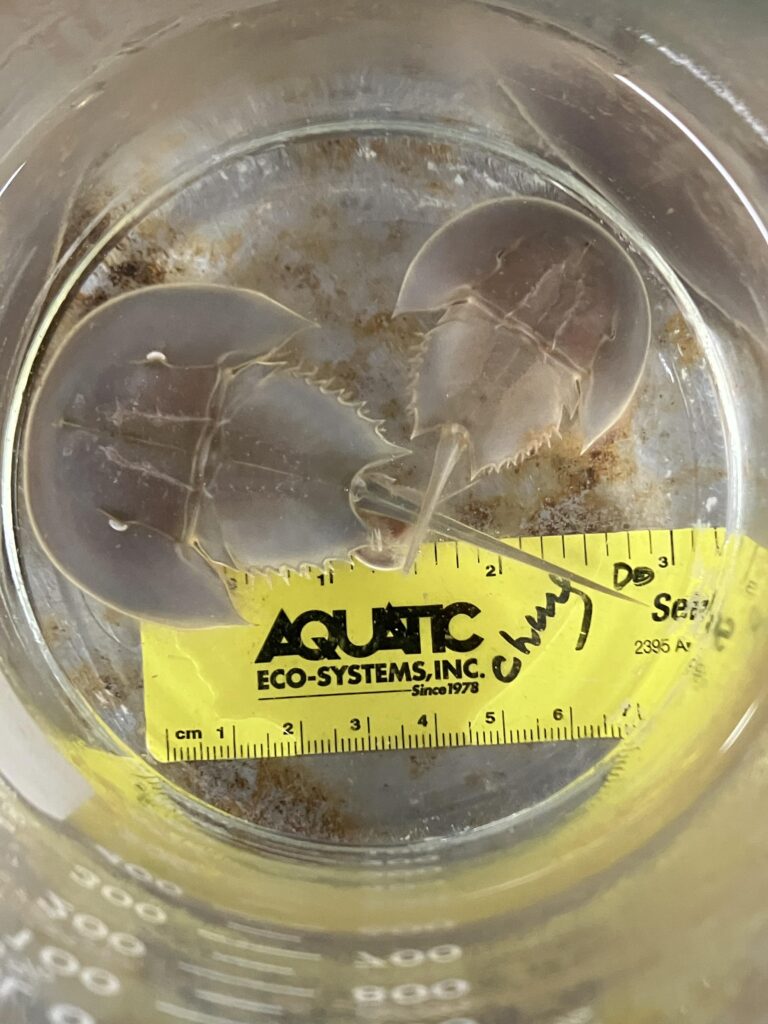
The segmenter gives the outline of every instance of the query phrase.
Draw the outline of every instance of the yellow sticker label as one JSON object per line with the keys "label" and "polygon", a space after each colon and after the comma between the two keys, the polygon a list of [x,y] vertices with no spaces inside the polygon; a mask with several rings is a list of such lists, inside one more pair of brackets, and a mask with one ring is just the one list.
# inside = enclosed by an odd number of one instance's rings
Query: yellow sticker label
{"label": "yellow sticker label", "polygon": [[206,760],[468,745],[624,739],[656,713],[704,648],[733,628],[717,614],[717,583],[726,563],[752,557],[756,546],[727,538],[723,529],[690,529],[512,539],[507,543],[611,590],[611,594],[549,571],[492,556],[468,544],[445,542],[425,545],[410,574],[369,570],[359,564],[337,564],[328,572],[267,577],[231,574],[233,601],[249,626],[193,630],[143,624],[142,631],[148,748],[157,761]]}

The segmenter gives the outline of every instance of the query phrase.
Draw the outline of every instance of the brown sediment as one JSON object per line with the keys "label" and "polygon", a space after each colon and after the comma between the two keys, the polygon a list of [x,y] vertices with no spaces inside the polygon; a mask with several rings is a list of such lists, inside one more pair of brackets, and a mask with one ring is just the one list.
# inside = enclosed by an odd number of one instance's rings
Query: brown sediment
{"label": "brown sediment", "polygon": [[399,420],[407,411],[407,402],[401,398],[392,397],[382,404],[380,408],[380,414],[386,421],[395,422]]}
{"label": "brown sediment", "polygon": [[82,695],[100,705],[102,710],[117,711],[124,708],[128,695],[125,684],[118,676],[108,671],[98,671],[93,665],[83,662],[80,667],[69,672],[69,680]]}
{"label": "brown sediment", "polygon": [[329,164],[333,167],[346,170],[350,169],[360,156],[360,144],[359,137],[351,134],[345,134],[317,140],[314,149],[318,155],[315,159],[325,167]]}
{"label": "brown sediment", "polygon": [[184,275],[184,266],[170,255],[167,249],[158,244],[144,243],[138,246],[129,236],[110,251],[101,265],[103,272],[97,280],[92,276],[75,296],[72,311],[88,312],[109,299],[143,287],[167,283],[170,278]]}
{"label": "brown sediment", "polygon": [[61,240],[59,256],[63,256],[77,242],[83,250],[97,245],[114,219],[114,213],[107,212],[115,197],[102,187],[94,188],[81,182],[79,187],[85,187],[85,191],[74,199],[68,215],[67,222]]}
{"label": "brown sediment", "polygon": [[409,764],[409,774],[412,779],[418,779],[433,768],[435,764],[441,755],[439,749],[431,748],[433,749],[414,750],[409,752],[408,758]]}
{"label": "brown sediment", "polygon": [[681,314],[677,312],[669,318],[665,325],[661,341],[676,345],[680,365],[687,368],[701,363],[704,357],[699,342]]}
{"label": "brown sediment", "polygon": [[160,284],[166,282],[168,275],[168,268],[150,254],[145,257],[132,256],[127,258],[122,262],[108,266],[108,275],[113,288],[118,292],[128,288],[147,286]]}
{"label": "brown sediment", "polygon": [[389,312],[380,311],[366,317],[358,316],[353,319],[353,327],[357,335],[362,338],[367,338],[373,336],[378,339],[385,338],[393,328],[396,322],[392,318]]}
{"label": "brown sediment", "polygon": [[414,356],[423,343],[423,332],[419,321],[416,317],[404,315],[393,318],[389,310],[375,312],[368,316],[354,316],[350,324],[356,337],[364,341],[375,339],[377,343],[386,345],[393,350],[407,357]]}
{"label": "brown sediment", "polygon": [[[630,417],[623,422],[583,455],[576,439],[569,437],[555,445],[551,451],[537,456],[539,466],[545,460],[555,486],[541,496],[539,507],[528,514],[522,524],[523,532],[533,535],[584,533],[624,530],[640,524],[631,522],[626,506],[626,494],[617,493],[613,498],[612,491],[637,479],[638,467],[633,445],[628,444],[632,428]],[[649,488],[660,493],[661,482],[654,479]],[[516,471],[525,472],[525,462]],[[648,492],[643,499],[652,497]]]}
{"label": "brown sediment", "polygon": [[361,368],[359,363],[352,360],[340,360],[325,364],[319,369],[318,378],[341,394],[345,399],[354,400],[360,398],[360,384]]}
{"label": "brown sediment", "polygon": [[[578,440],[570,435],[552,441],[551,447],[540,448],[535,454],[501,471],[496,478],[501,492],[484,498],[472,487],[459,502],[460,518],[476,528],[515,535],[541,535],[626,529],[626,511],[611,499],[610,489],[616,485],[633,481],[637,475],[637,463],[627,442],[632,424],[624,422],[586,453],[581,453]],[[534,494],[524,493],[522,485],[533,480],[536,485]]]}
{"label": "brown sediment", "polygon": [[98,288],[90,292],[79,292],[75,297],[78,308],[84,313],[89,312],[105,302],[113,296],[104,288]]}
{"label": "brown sediment", "polygon": [[61,623],[55,618],[50,616],[43,619],[40,623],[40,628],[43,638],[48,646],[54,647],[67,632],[68,627]]}
{"label": "brown sediment", "polygon": [[431,161],[437,164],[452,164],[455,159],[455,151],[447,144],[420,138],[410,138],[405,155],[397,148],[390,145],[388,139],[374,138],[366,140],[369,148],[376,156],[382,164],[402,173],[413,173],[414,164]]}
{"label": "brown sediment", "polygon": [[434,179],[426,183],[425,190],[426,191],[433,195],[441,196],[450,196],[452,192],[451,186],[447,183],[436,179]]}
{"label": "brown sediment", "polygon": [[337,797],[309,774],[309,769],[296,760],[275,758],[249,762],[220,762],[208,765],[189,763],[166,766],[163,771],[169,779],[206,803],[252,824],[296,835],[331,841],[353,841],[359,831],[359,824],[339,805]]}
{"label": "brown sediment", "polygon": [[480,501],[471,499],[462,505],[462,515],[463,521],[474,529],[480,530],[484,530],[492,524],[494,517],[493,511],[488,502]]}

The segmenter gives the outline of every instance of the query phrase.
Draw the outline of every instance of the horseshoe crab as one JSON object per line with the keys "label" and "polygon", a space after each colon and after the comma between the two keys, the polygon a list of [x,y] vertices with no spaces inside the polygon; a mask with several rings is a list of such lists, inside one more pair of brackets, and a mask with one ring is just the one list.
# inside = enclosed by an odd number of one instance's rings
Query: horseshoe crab
{"label": "horseshoe crab", "polygon": [[357,409],[302,378],[279,370],[267,357],[280,344],[313,324],[258,292],[219,286],[161,285],[115,298],[88,314],[65,339],[48,366],[30,410],[24,457],[24,485],[34,531],[51,560],[69,579],[110,606],[137,617],[185,626],[240,622],[216,565],[245,570],[321,565],[330,558],[344,558],[368,536],[350,504],[350,486],[358,469],[397,451]]}
{"label": "horseshoe crab", "polygon": [[585,451],[620,419],[638,387],[650,341],[650,310],[645,286],[633,261],[608,232],[582,214],[547,199],[507,198],[483,203],[454,218],[430,237],[413,259],[401,288],[394,314],[444,311],[440,321],[426,336],[413,390],[414,436],[434,431],[438,437],[432,472],[407,549],[403,569],[410,569],[450,476],[463,456],[470,460],[470,477],[523,460],[559,433],[564,420],[579,433]]}

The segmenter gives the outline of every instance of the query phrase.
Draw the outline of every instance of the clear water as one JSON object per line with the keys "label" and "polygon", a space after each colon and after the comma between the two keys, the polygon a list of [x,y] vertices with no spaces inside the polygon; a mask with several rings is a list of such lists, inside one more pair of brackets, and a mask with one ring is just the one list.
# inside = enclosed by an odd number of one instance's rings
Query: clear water
{"label": "clear water", "polygon": [[[652,353],[636,398],[617,426],[584,456],[568,434],[521,464],[483,478],[448,504],[453,515],[500,536],[724,524],[730,487],[718,394],[704,347],[678,305],[679,283],[662,275],[631,231],[572,176],[516,151],[451,132],[431,132],[390,122],[346,133],[330,126],[244,146],[236,153],[220,154],[155,195],[109,202],[109,194],[91,193],[73,202],[62,237],[61,252],[101,218],[100,245],[80,247],[76,281],[53,299],[54,314],[41,366],[80,317],[108,299],[151,284],[179,282],[221,283],[259,290],[318,324],[319,330],[300,335],[289,347],[293,365],[315,367],[330,387],[363,406],[393,443],[407,443],[410,434],[409,373],[427,320],[391,316],[405,269],[426,238],[451,216],[486,199],[519,195],[546,197],[601,220],[632,253],[643,273],[652,306]],[[51,567],[30,531],[22,495],[17,502],[19,552],[29,603],[50,654],[70,689],[153,769],[214,808],[282,834],[347,844],[391,843],[455,834],[536,806],[563,789],[610,752],[603,742],[385,754],[166,766],[153,764],[144,749],[141,664],[137,624],[79,592]],[[417,441],[406,465],[405,481],[423,479],[433,442]]]}

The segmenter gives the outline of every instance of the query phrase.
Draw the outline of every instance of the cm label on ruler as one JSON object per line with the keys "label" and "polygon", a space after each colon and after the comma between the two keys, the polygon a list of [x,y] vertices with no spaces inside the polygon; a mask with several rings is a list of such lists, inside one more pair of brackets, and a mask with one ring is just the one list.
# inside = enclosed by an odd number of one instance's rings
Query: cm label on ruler
{"label": "cm label on ruler", "polygon": [[[584,587],[568,578],[500,560],[491,564],[475,547],[451,542],[426,545],[410,575],[376,572],[358,565],[339,565],[324,574],[290,575],[285,579],[233,577],[239,611],[253,626],[192,631],[149,625],[142,629],[149,746],[156,758],[173,760],[172,740],[194,740],[198,744],[189,756],[220,757],[225,736],[230,756],[240,756],[240,748],[261,753],[306,753],[321,749],[387,749],[387,742],[399,746],[452,745],[468,742],[511,742],[532,736],[566,740],[588,735],[623,737],[664,697],[706,630],[729,631],[709,613],[724,540],[723,530],[699,529],[523,539],[513,542],[568,570],[587,574],[600,588]],[[505,728],[487,731],[502,721]]]}

